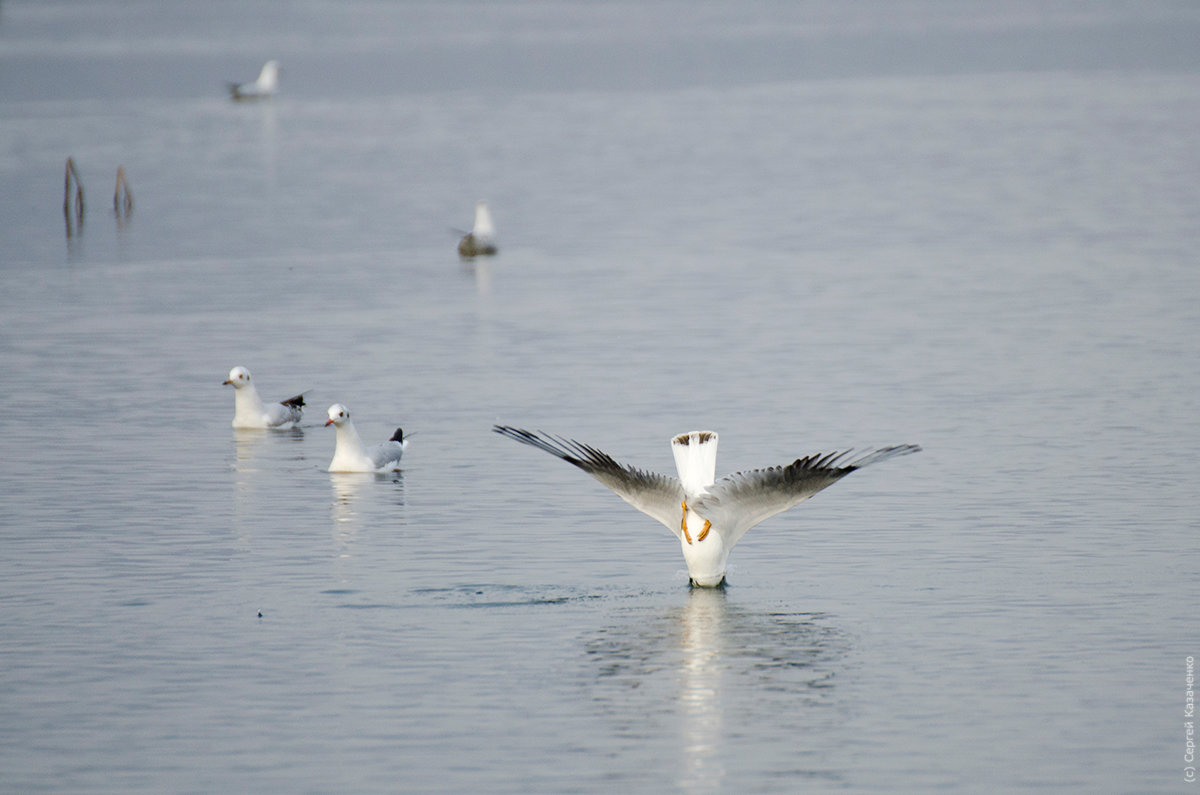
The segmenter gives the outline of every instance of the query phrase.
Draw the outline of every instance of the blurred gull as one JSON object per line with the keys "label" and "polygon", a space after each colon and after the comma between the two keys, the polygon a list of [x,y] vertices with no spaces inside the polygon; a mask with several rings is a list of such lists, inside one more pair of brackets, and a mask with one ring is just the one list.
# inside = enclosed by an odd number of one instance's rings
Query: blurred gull
{"label": "blurred gull", "polygon": [[263,67],[257,79],[253,82],[241,83],[229,83],[228,87],[234,100],[267,98],[273,95],[278,87],[280,67],[277,61],[271,59]]}
{"label": "blurred gull", "polygon": [[250,429],[275,428],[295,423],[300,421],[304,404],[303,393],[278,403],[264,404],[251,380],[251,374],[245,367],[237,366],[232,369],[223,385],[232,385],[235,389],[235,415],[231,426],[240,429]]}
{"label": "blurred gull", "polygon": [[471,232],[465,235],[459,242],[458,249],[460,256],[468,258],[483,255],[493,255],[497,253],[497,248],[494,243],[495,228],[486,202],[481,201],[476,204],[474,224]]}
{"label": "blurred gull", "polygon": [[349,410],[343,404],[333,404],[328,410],[328,419],[325,426],[334,425],[336,430],[335,452],[328,469],[330,473],[361,472],[374,472],[386,469],[397,469],[407,445],[401,428],[397,428],[391,439],[379,445],[368,447],[364,446],[351,419]]}
{"label": "blurred gull", "polygon": [[494,432],[547,452],[589,473],[634,507],[661,522],[679,538],[692,585],[715,588],[724,584],[728,557],[734,546],[751,527],[798,504],[855,470],[886,459],[917,452],[922,448],[912,444],[885,447],[851,459],[851,451],[809,455],[788,465],[731,474],[715,481],[715,470],[718,434],[710,431],[695,431],[678,435],[670,440],[679,478],[667,476],[619,464],[606,453],[576,441],[507,426],[494,426]]}

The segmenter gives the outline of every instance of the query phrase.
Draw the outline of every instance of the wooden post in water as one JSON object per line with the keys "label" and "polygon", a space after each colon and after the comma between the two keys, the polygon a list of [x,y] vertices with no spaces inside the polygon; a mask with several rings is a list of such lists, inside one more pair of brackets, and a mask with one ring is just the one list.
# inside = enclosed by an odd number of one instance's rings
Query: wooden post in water
{"label": "wooden post in water", "polygon": [[[71,156],[66,161],[64,184],[64,196],[63,211],[67,226],[67,233],[69,237],[72,232],[71,222],[73,215],[77,225],[81,227],[85,210],[83,186]],[[73,213],[71,207],[73,182],[75,187],[74,195],[75,205]]]}
{"label": "wooden post in water", "polygon": [[127,183],[124,170],[122,166],[118,166],[113,201],[114,211],[120,214],[129,215],[132,209],[133,203],[132,195]]}

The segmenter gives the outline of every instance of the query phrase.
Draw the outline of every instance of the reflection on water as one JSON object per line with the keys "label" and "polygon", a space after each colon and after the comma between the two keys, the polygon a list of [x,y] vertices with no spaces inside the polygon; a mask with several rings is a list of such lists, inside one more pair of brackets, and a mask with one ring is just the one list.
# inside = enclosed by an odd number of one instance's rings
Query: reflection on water
{"label": "reflection on water", "polygon": [[335,552],[336,558],[344,558],[350,555],[350,547],[357,535],[360,526],[357,504],[363,488],[376,478],[372,473],[330,473],[329,477],[333,492],[331,511],[333,521],[332,532],[337,545]]}
{"label": "reflection on water", "polygon": [[278,121],[275,103],[271,102],[258,103],[257,111],[261,114],[260,137],[261,155],[265,174],[266,184],[270,195],[274,197],[278,183]]}
{"label": "reflection on water", "polygon": [[365,496],[364,490],[375,484],[383,485],[390,484],[393,488],[393,504],[398,507],[404,507],[404,488],[403,473],[399,471],[384,473],[329,473],[333,496],[331,507],[331,513],[335,537],[343,543],[348,543],[357,532],[362,520],[362,501]]}
{"label": "reflection on water", "polygon": [[680,784],[686,792],[718,791],[725,774],[720,742],[724,722],[721,698],[722,688],[722,659],[726,656],[725,639],[726,596],[723,589],[692,589],[681,616],[680,646],[682,653],[681,686],[683,763]]}
{"label": "reflection on water", "polygon": [[[234,437],[234,461],[233,468],[240,472],[252,471],[258,468],[252,464],[264,451],[264,443],[268,438],[283,439],[296,443],[303,443],[304,435],[303,427],[293,427],[285,429],[233,429]],[[298,454],[303,459],[303,451]]]}
{"label": "reflection on water", "polygon": [[233,467],[236,471],[243,472],[252,469],[251,462],[256,458],[266,434],[266,430],[254,429],[234,429],[234,463]]}
{"label": "reflection on water", "polygon": [[[637,741],[662,734],[675,737],[680,764],[677,783],[684,792],[722,791],[742,738],[752,725],[771,726],[781,734],[779,741],[800,749],[808,740],[803,729],[824,720],[834,703],[836,675],[850,649],[849,639],[821,613],[768,613],[740,608],[723,589],[691,589],[684,604],[657,616],[647,616],[645,609],[633,609],[615,626],[602,630],[586,644],[595,679],[588,683],[601,712],[613,722],[616,734]],[[799,771],[819,777],[821,771]]]}
{"label": "reflection on water", "polygon": [[356,500],[364,486],[376,478],[372,473],[330,473],[330,481],[333,492],[332,515],[335,525],[353,522],[357,516],[355,505]]}
{"label": "reflection on water", "polygon": [[232,482],[233,494],[233,520],[237,535],[243,545],[248,545],[260,526],[264,512],[271,513],[278,503],[287,499],[286,490],[282,488],[278,478],[280,472],[294,468],[297,462],[304,462],[304,430],[298,426],[286,429],[269,430],[263,429],[233,429],[233,443],[232,458],[229,465],[235,474]]}
{"label": "reflection on water", "polygon": [[462,259],[461,264],[462,272],[466,275],[473,277],[478,295],[486,295],[491,292],[492,276],[489,262],[476,259]]}

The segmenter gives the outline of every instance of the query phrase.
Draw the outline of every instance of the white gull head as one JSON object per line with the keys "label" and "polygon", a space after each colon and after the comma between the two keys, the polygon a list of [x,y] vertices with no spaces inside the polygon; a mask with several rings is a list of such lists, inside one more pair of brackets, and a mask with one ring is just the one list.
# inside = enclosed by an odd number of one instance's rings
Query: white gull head
{"label": "white gull head", "polygon": [[332,404],[327,411],[328,421],[324,424],[328,426],[332,424],[340,427],[350,421],[350,414],[348,409],[342,404]]}
{"label": "white gull head", "polygon": [[242,389],[250,385],[251,381],[251,374],[247,368],[240,366],[236,366],[230,370],[227,380],[222,385],[231,385],[238,390]]}

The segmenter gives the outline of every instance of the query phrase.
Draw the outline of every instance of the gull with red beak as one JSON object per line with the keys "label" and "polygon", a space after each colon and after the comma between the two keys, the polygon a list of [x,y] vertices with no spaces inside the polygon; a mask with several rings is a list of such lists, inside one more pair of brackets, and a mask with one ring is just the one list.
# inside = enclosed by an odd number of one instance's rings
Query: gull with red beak
{"label": "gull with red beak", "polygon": [[854,471],[883,460],[920,451],[920,446],[909,444],[884,447],[853,458],[851,451],[809,455],[786,465],[731,474],[716,480],[715,471],[718,434],[711,431],[695,431],[677,435],[670,440],[679,477],[672,477],[619,464],[607,454],[591,446],[572,440],[507,426],[494,426],[493,431],[519,442],[543,450],[587,472],[634,507],[662,523],[678,537],[693,587],[718,587],[724,585],[728,557],[735,544],[753,526],[796,505]]}
{"label": "gull with red beak", "polygon": [[379,445],[368,447],[364,445],[355,428],[348,409],[343,404],[333,404],[328,410],[326,426],[333,425],[336,430],[335,452],[328,469],[330,473],[371,472],[396,470],[408,443],[404,438],[402,427],[398,428],[389,440]]}

